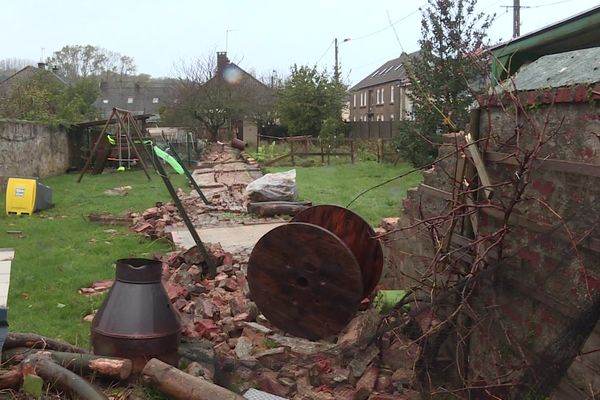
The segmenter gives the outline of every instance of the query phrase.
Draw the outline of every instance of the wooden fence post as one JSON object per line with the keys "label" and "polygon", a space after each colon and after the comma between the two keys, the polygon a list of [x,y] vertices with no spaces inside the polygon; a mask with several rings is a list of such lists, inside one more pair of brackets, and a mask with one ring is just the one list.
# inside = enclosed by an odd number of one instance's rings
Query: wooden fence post
{"label": "wooden fence post", "polygon": [[288,143],[290,143],[290,150],[292,165],[295,165],[294,152],[294,141],[292,140]]}
{"label": "wooden fence post", "polygon": [[323,165],[325,161],[324,158],[324,151],[323,142],[320,138],[321,157],[321,162]]}
{"label": "wooden fence post", "polygon": [[381,139],[377,139],[377,160],[380,164],[383,160],[383,150],[382,141]]}
{"label": "wooden fence post", "polygon": [[354,140],[352,139],[350,139],[350,148],[351,158],[351,162],[353,165],[355,161],[354,150],[355,152],[354,145]]}

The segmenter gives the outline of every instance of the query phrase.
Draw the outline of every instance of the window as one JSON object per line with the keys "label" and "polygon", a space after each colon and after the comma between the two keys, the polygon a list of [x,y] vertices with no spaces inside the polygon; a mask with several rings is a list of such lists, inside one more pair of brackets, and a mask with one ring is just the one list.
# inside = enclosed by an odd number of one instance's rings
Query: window
{"label": "window", "polygon": [[353,122],[356,122],[356,116],[353,116]]}
{"label": "window", "polygon": [[377,106],[380,102],[380,89],[377,89],[376,92],[376,104]]}
{"label": "window", "polygon": [[394,121],[394,114],[390,114],[390,121]]}
{"label": "window", "polygon": [[105,104],[108,104],[109,103],[108,99],[103,99],[103,101],[101,101]]}
{"label": "window", "polygon": [[152,103],[155,104],[159,103],[159,99],[160,98],[156,97],[154,99],[153,97]]}
{"label": "window", "polygon": [[127,102],[128,104],[132,104],[133,102],[133,97],[128,97]]}
{"label": "window", "polygon": [[380,104],[384,104],[384,88],[381,88],[381,97]]}
{"label": "window", "polygon": [[390,86],[390,103],[393,104],[394,102],[394,86],[392,86],[394,85]]}
{"label": "window", "polygon": [[383,121],[384,121],[384,116],[382,113],[380,120]]}
{"label": "window", "polygon": [[356,108],[356,94],[354,94],[353,97],[353,107]]}

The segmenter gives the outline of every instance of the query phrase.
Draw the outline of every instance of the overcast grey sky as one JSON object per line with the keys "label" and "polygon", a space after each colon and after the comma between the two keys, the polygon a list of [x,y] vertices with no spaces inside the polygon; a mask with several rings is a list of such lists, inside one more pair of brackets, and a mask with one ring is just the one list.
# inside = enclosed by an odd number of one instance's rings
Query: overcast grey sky
{"label": "overcast grey sky", "polygon": [[[417,8],[426,4],[427,0],[347,0],[343,1],[309,0],[223,0],[219,1],[181,0],[147,0],[143,1],[113,0],[0,0],[0,59],[13,57],[39,60],[43,50],[45,57],[67,44],[95,45],[133,57],[140,71],[156,77],[174,75],[174,63],[204,56],[211,52],[225,50],[228,35],[227,49],[229,57],[243,68],[265,76],[274,70],[287,75],[291,64],[317,65],[332,71],[334,62],[333,38],[340,39],[339,56],[343,76],[348,83],[354,84],[387,60],[397,57],[402,51],[411,52],[418,48],[421,15]],[[599,5],[598,0],[521,0],[521,13],[521,34],[526,33]],[[513,4],[513,0],[479,0],[478,9],[487,13],[497,13],[490,33],[493,43],[512,36],[512,10],[500,6]],[[391,29],[389,21],[398,22]],[[342,43],[346,37],[352,40]]]}

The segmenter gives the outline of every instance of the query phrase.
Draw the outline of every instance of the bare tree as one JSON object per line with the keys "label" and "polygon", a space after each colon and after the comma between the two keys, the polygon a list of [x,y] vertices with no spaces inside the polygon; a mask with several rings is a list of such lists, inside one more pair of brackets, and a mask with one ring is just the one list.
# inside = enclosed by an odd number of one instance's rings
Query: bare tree
{"label": "bare tree", "polygon": [[23,68],[29,65],[34,65],[36,61],[26,59],[12,58],[8,58],[0,60],[0,81],[1,81],[7,78],[11,75]]}
{"label": "bare tree", "polygon": [[224,54],[220,54],[220,62],[213,55],[197,59],[188,64],[183,63],[177,67],[179,75],[175,90],[173,103],[168,107],[167,113],[171,118],[186,119],[199,123],[209,132],[211,140],[216,141],[220,130],[233,122],[245,119],[251,119],[257,122],[263,121],[269,117],[273,104],[273,95],[271,89],[227,59]]}

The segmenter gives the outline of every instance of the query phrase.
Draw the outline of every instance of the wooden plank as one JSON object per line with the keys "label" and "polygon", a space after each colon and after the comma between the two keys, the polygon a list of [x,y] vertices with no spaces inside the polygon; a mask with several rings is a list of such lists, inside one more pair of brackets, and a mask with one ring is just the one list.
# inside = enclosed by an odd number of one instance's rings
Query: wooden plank
{"label": "wooden plank", "polygon": [[486,169],[485,164],[477,147],[470,134],[468,132],[465,136],[465,138],[467,145],[465,149],[472,159],[478,174],[479,179],[483,185],[484,193],[487,199],[491,198],[493,194],[493,190],[491,188],[492,184]]}
{"label": "wooden plank", "polygon": [[445,200],[450,201],[452,198],[452,193],[434,187],[429,185],[423,184],[419,184],[419,190],[423,192],[422,193]]}
{"label": "wooden plank", "polygon": [[[590,164],[564,160],[554,159],[536,159],[533,164],[534,167],[555,171],[575,174],[596,177],[600,177],[600,164]],[[520,164],[513,155],[507,153],[493,152],[486,152],[485,155],[487,161],[516,166]]]}
{"label": "wooden plank", "polygon": [[[282,155],[270,160],[268,160],[264,162],[264,166],[269,166],[273,164],[286,158],[291,156],[291,153],[285,153],[287,154]],[[260,170],[259,168],[258,170]]]}
{"label": "wooden plank", "polygon": [[[461,195],[463,187],[463,182],[464,178],[466,161],[464,154],[460,153],[456,163],[455,174],[453,185],[452,202],[452,208],[454,209],[459,206],[462,202],[463,195]],[[458,219],[454,214],[450,222],[450,226],[443,240],[442,251],[447,252],[450,245],[451,239]]]}

